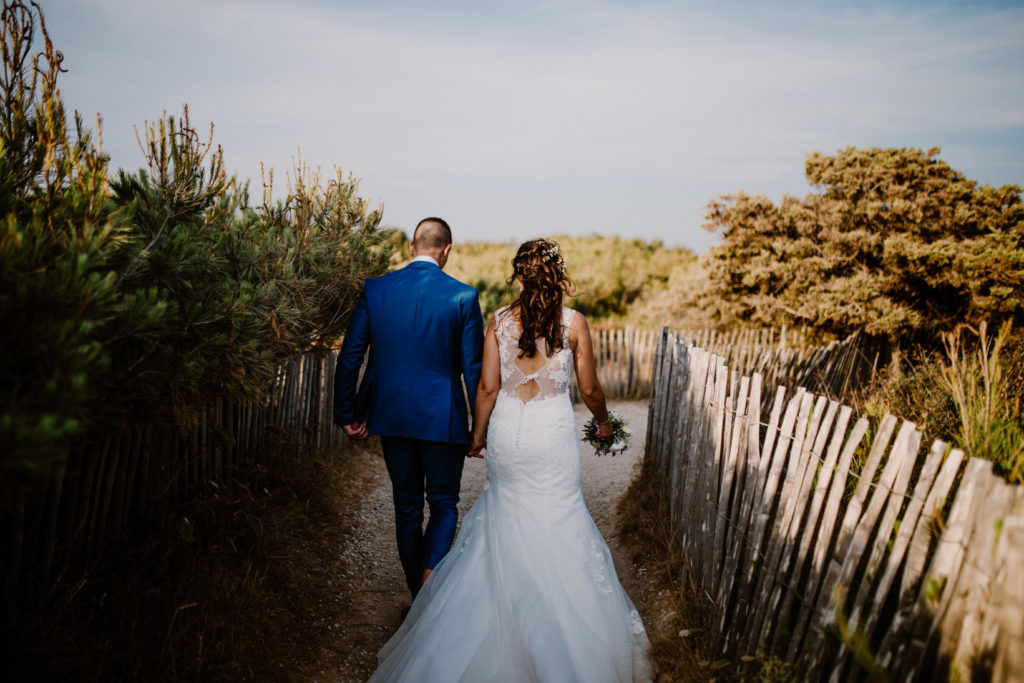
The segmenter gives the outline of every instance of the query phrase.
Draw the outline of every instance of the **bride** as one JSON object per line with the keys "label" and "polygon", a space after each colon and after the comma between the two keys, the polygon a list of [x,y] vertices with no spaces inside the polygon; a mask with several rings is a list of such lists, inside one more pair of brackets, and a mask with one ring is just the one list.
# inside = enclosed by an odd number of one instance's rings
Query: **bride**
{"label": "bride", "polygon": [[402,626],[379,653],[379,666],[370,681],[513,682],[589,683],[649,680],[646,635],[640,617],[617,578],[608,549],[582,498],[579,440],[567,385],[574,367],[582,399],[598,422],[600,438],[612,435],[605,398],[597,377],[590,331],[582,315],[562,305],[563,294],[571,285],[556,243],[538,238],[521,245],[514,259],[512,278],[522,287],[518,300],[496,312],[487,329],[470,456],[482,457],[486,446],[487,477],[481,495],[465,517],[455,545],[426,581]]}

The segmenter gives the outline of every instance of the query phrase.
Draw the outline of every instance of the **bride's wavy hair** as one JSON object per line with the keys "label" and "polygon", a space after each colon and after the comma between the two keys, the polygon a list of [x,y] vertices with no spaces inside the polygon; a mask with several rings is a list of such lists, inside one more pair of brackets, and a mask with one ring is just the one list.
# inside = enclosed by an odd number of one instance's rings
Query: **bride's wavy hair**
{"label": "bride's wavy hair", "polygon": [[518,278],[522,288],[519,298],[511,304],[510,309],[517,312],[522,330],[518,344],[520,357],[532,357],[537,349],[537,338],[544,338],[550,355],[563,347],[561,322],[563,295],[573,295],[574,285],[566,273],[566,267],[556,242],[544,239],[536,239],[522,243],[512,261],[513,272],[506,282],[510,286]]}

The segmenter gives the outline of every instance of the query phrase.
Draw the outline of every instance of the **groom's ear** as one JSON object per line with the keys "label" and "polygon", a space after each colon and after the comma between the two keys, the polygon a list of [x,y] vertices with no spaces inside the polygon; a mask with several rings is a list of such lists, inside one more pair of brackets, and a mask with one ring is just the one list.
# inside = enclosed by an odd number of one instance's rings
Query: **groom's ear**
{"label": "groom's ear", "polygon": [[438,265],[443,269],[447,262],[450,250],[451,250],[452,244],[450,243],[443,247],[437,256]]}

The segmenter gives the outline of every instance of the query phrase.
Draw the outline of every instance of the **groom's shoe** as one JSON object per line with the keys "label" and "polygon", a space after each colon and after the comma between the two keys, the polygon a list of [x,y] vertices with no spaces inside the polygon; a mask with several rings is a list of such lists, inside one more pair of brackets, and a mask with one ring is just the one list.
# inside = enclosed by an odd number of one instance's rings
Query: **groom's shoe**
{"label": "groom's shoe", "polygon": [[[403,607],[401,611],[401,620],[404,622],[412,607],[412,603],[410,602]],[[432,569],[425,569],[422,576],[420,587],[424,584],[432,572]],[[416,598],[416,594],[420,591],[417,590],[413,596],[413,600],[417,599]]]}

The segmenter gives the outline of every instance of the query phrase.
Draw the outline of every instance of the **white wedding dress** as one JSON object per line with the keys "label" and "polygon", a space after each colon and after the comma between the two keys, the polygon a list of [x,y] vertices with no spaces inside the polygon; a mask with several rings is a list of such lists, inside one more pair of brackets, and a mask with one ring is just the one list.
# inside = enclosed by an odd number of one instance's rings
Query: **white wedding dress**
{"label": "white wedding dress", "polygon": [[[379,667],[370,680],[449,683],[517,682],[590,683],[650,680],[648,641],[639,614],[618,581],[609,551],[587,509],[582,496],[579,441],[568,386],[573,360],[567,333],[576,312],[563,308],[563,346],[539,371],[526,375],[516,364],[519,327],[505,308],[498,311],[496,330],[501,362],[501,388],[488,426],[486,458],[487,476],[482,493],[467,514],[452,550],[435,568],[401,627],[379,652]],[[534,380],[541,391],[525,403],[515,390]],[[546,346],[538,339],[538,352]]]}

